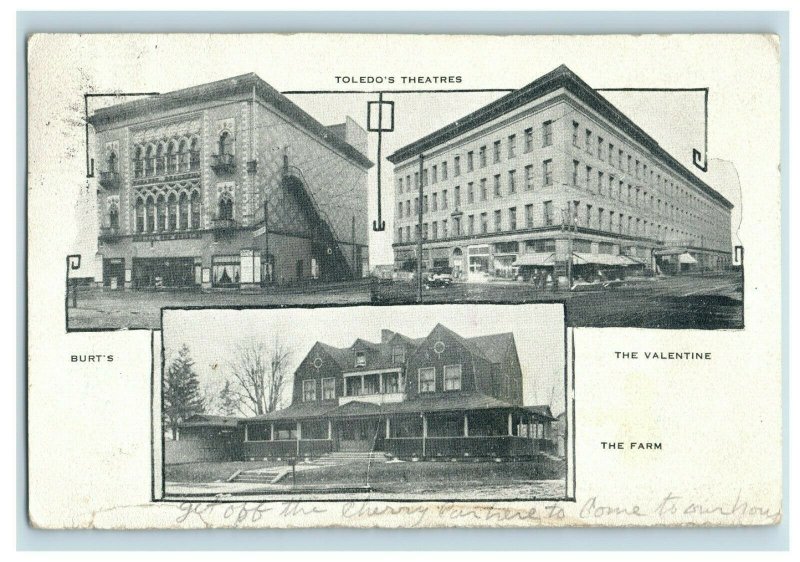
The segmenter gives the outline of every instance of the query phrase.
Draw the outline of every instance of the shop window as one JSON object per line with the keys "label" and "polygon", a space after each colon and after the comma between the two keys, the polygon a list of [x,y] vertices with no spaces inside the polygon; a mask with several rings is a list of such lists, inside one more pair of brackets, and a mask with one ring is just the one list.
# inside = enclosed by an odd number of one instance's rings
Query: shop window
{"label": "shop window", "polygon": [[229,256],[212,256],[212,281],[215,286],[231,286],[239,284],[240,276],[240,256],[236,255]]}
{"label": "shop window", "polygon": [[446,391],[451,390],[461,390],[462,382],[461,384],[462,376],[462,365],[448,365],[444,367],[444,388]]}
{"label": "shop window", "polygon": [[435,369],[433,366],[428,368],[420,368],[418,371],[419,382],[418,384],[420,393],[429,392],[435,392]]}

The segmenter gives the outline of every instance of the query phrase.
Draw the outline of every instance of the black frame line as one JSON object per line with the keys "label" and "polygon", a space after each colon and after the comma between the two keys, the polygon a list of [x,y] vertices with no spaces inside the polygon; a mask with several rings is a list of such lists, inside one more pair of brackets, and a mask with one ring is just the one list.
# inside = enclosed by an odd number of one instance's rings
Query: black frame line
{"label": "black frame line", "polygon": [[[434,499],[416,498],[383,498],[358,497],[343,499],[309,498],[298,498],[290,493],[285,494],[286,498],[276,498],[253,500],[245,500],[228,497],[221,499],[214,497],[199,497],[195,499],[185,495],[171,497],[166,494],[165,463],[164,447],[165,439],[163,428],[160,437],[162,446],[161,467],[161,498],[155,498],[155,460],[154,447],[151,447],[151,489],[154,503],[184,504],[188,502],[203,504],[217,504],[309,503],[323,502],[328,503],[340,503],[356,501],[371,502],[420,503],[462,502],[466,501],[512,503],[527,502],[576,502],[576,450],[575,429],[570,425],[569,415],[565,416],[567,434],[572,433],[572,463],[570,467],[570,455],[565,450],[565,466],[564,475],[565,493],[563,497],[547,498],[508,498],[492,499],[438,498]],[[166,366],[163,321],[165,311],[205,311],[219,309],[235,311],[334,308],[338,309],[345,308],[382,306],[371,304],[348,303],[343,305],[335,304],[313,305],[204,307],[200,306],[172,307],[161,307],[161,336],[160,346],[161,356],[160,365],[162,378]],[[574,397],[575,374],[574,363],[575,354],[573,333],[567,323],[567,308],[564,302],[551,301],[547,303],[523,303],[527,304],[560,304],[563,319],[564,357],[564,377],[565,413],[569,412],[571,401],[573,420],[575,404],[574,398],[569,402],[569,389],[572,385]],[[451,303],[408,303],[400,306],[429,306],[434,305],[465,306],[465,304],[484,304],[507,307],[508,303],[489,302],[475,303]],[[154,361],[151,361],[152,368],[151,391],[151,433],[155,430],[154,392],[156,383]],[[571,467],[573,484],[571,494],[567,493]],[[163,383],[159,383],[161,402],[163,408]],[[566,361],[568,352],[572,354],[573,361],[571,365]]]}
{"label": "black frame line", "polygon": [[668,93],[683,92],[704,92],[704,150],[702,153],[697,149],[693,147],[692,156],[693,165],[699,169],[704,173],[708,171],[708,105],[709,87],[681,88],[630,88],[624,87],[622,88],[595,88],[595,91],[630,92],[664,92]]}

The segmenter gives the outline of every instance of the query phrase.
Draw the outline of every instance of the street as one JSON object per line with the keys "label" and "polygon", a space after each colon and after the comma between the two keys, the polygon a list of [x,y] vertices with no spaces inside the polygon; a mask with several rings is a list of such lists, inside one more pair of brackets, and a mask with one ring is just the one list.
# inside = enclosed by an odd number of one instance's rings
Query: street
{"label": "street", "polygon": [[[423,290],[423,303],[508,303],[565,302],[568,325],[578,327],[618,327],[718,329],[739,329],[743,327],[743,280],[741,272],[720,272],[716,273],[631,279],[617,286],[586,285],[570,292],[538,289],[527,284],[515,282],[455,283],[451,286]],[[416,302],[416,286],[409,282],[373,281],[372,286],[367,280],[306,287],[268,289],[245,292],[234,290],[114,290],[87,288],[79,290],[77,308],[68,307],[68,326],[70,330],[105,329],[160,329],[161,307],[225,307],[372,304],[412,304]]]}
{"label": "street", "polygon": [[[574,291],[554,291],[534,288],[529,285],[515,282],[455,283],[449,287],[423,290],[423,303],[462,302],[520,303],[541,302],[564,302],[566,306],[567,325],[577,327],[619,327],[717,329],[739,329],[743,327],[743,280],[741,272],[717,272],[713,273],[631,279],[618,286],[586,286]],[[416,286],[409,281],[377,284],[373,290],[373,304],[412,303],[416,301]]]}
{"label": "street", "polygon": [[241,292],[237,290],[114,290],[98,288],[85,288],[78,291],[77,308],[68,307],[68,330],[161,329],[161,308],[166,307],[239,307],[366,304],[370,304],[370,289],[368,280],[345,283],[334,283],[319,286],[269,289]]}

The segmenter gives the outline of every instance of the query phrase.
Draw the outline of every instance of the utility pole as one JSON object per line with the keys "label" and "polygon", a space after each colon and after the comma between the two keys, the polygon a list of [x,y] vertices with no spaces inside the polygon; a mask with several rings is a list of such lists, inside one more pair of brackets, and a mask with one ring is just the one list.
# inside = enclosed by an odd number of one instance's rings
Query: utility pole
{"label": "utility pole", "polygon": [[351,253],[352,251],[351,260],[353,272],[353,279],[356,280],[360,277],[356,267],[356,255],[355,232],[355,215],[352,216],[351,233]]}
{"label": "utility pole", "polygon": [[265,261],[265,276],[264,281],[268,285],[271,280],[271,270],[269,246],[268,216],[268,209],[267,186],[265,183],[264,188],[263,206],[264,222],[264,233],[265,255],[264,257]]}
{"label": "utility pole", "polygon": [[424,156],[421,152],[419,159],[418,203],[417,204],[418,217],[417,234],[417,283],[417,302],[422,303],[422,290],[423,286],[422,277],[422,261],[423,239],[423,232],[422,228],[423,218],[423,174]]}

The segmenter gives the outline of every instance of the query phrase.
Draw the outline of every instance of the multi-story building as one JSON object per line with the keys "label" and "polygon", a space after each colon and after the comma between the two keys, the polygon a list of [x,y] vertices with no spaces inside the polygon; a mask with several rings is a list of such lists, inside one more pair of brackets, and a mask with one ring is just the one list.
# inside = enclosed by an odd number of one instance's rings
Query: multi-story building
{"label": "multi-story building", "polygon": [[[423,238],[422,262],[425,268],[449,266],[463,276],[514,276],[533,271],[563,278],[569,265],[580,274],[596,273],[598,268],[620,273],[631,268],[670,271],[682,267],[720,269],[731,265],[731,203],[663,150],[656,141],[564,65],[526,86],[396,151],[388,158],[395,166],[394,253],[397,268],[415,268],[418,236]],[[422,221],[417,216],[421,205]]]}
{"label": "multi-story building", "polygon": [[325,127],[254,74],[245,75],[99,109],[89,119],[94,128],[98,182],[99,255],[102,261],[100,284],[119,287],[168,286],[218,287],[290,282],[302,279],[336,279],[362,276],[368,261],[367,170],[373,165],[366,156],[366,132],[350,119],[333,126]]}
{"label": "multi-story building", "polygon": [[[270,457],[316,456],[333,451],[382,451],[397,457],[423,458],[436,457],[527,457],[555,449],[551,427],[554,420],[549,406],[524,406],[523,401],[523,375],[513,334],[508,333],[466,338],[439,324],[425,337],[413,338],[383,329],[380,343],[357,339],[350,347],[338,348],[319,342],[315,343],[295,371],[291,406],[260,416],[238,419],[241,458],[250,459]],[[212,417],[192,420],[182,427],[181,438],[210,440],[222,435],[221,429],[229,430],[231,420]],[[229,439],[221,441],[229,451]]]}

